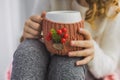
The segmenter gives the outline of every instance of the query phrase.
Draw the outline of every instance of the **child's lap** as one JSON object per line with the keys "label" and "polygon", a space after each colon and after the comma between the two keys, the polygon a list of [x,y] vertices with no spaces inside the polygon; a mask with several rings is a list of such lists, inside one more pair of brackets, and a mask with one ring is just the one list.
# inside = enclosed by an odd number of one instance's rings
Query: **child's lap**
{"label": "child's lap", "polygon": [[[39,65],[40,66],[46,65],[50,68],[45,70],[49,70],[47,71],[49,80],[65,80],[65,77],[68,80],[68,79],[71,80],[84,80],[85,76],[86,69],[85,65],[81,66],[76,66],[75,63],[78,59],[79,60],[83,58],[72,58],[65,56],[51,55],[51,56],[47,54],[50,54],[45,47],[45,45],[39,41],[37,40],[33,40],[27,39],[29,40],[26,40],[22,43],[21,44],[18,48],[18,49],[15,54],[17,55],[13,57],[15,57],[15,61],[13,62],[16,62],[16,59],[19,63],[18,59],[20,56],[21,60],[25,60],[30,62],[30,65],[28,64],[29,67],[31,67],[31,64],[37,65],[37,66]],[[32,69],[39,70],[43,71],[40,69],[39,68],[42,68],[40,67],[35,67]],[[28,57],[26,59],[22,59],[23,55],[24,53],[24,57]],[[34,57],[34,61],[30,59],[28,58],[32,58],[33,59]],[[40,64],[35,64],[38,62]],[[49,58],[51,57],[51,59],[47,59]],[[49,63],[49,67],[48,65],[47,63]],[[23,67],[24,69],[24,64]],[[21,53],[19,53],[20,51]],[[21,54],[21,56],[19,55]],[[36,58],[37,56],[37,60]],[[44,56],[44,60],[43,58]],[[38,69],[35,69],[37,68],[38,68]],[[31,71],[31,70],[28,70],[30,71]],[[41,54],[43,55],[40,55]],[[29,60],[26,60],[27,59]],[[46,59],[48,60],[45,60]],[[46,62],[47,61],[49,62]],[[41,64],[43,65],[40,65]],[[30,68],[31,69],[33,68]]]}
{"label": "child's lap", "polygon": [[76,61],[81,59],[83,58],[71,58],[67,56],[62,56],[55,55],[51,56],[51,58],[49,67],[49,71],[48,78],[51,80],[57,79],[58,80],[63,80],[63,78],[66,79],[64,78],[71,80],[85,80],[86,66],[85,65],[81,66],[76,66],[75,63]]}

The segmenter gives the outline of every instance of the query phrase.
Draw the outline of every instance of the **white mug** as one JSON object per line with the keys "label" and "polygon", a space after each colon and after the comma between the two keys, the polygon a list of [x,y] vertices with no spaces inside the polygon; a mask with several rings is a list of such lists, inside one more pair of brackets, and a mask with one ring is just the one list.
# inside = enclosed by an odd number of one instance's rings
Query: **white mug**
{"label": "white mug", "polygon": [[50,20],[54,22],[63,23],[74,23],[78,22],[82,20],[80,12],[76,11],[50,11],[52,12],[48,12],[46,13],[46,17],[49,21]]}

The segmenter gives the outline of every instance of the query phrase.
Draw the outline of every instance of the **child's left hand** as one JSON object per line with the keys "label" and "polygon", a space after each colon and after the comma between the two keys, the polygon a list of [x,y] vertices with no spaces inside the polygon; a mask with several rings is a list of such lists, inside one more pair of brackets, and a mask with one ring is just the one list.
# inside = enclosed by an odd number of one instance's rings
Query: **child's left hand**
{"label": "child's left hand", "polygon": [[79,33],[80,31],[80,34],[83,34],[86,40],[72,41],[71,42],[71,46],[80,47],[86,48],[84,50],[76,51],[69,52],[68,56],[71,57],[86,57],[84,59],[76,62],[76,64],[77,66],[87,64],[88,63],[93,59],[94,55],[94,47],[93,40],[91,35],[88,31],[84,29],[80,29]]}

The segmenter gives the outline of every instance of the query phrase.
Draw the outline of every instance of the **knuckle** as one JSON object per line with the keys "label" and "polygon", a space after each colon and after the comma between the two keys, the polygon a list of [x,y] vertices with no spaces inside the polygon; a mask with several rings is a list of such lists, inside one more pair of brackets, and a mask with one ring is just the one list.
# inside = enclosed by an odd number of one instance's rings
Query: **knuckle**
{"label": "knuckle", "polygon": [[24,32],[29,32],[29,26],[25,26],[24,28]]}
{"label": "knuckle", "polygon": [[41,16],[39,15],[34,15],[30,17],[31,19],[36,20],[40,20],[41,18]]}
{"label": "knuckle", "polygon": [[37,19],[38,15],[33,15],[29,17],[31,18],[29,19],[35,20],[33,19]]}
{"label": "knuckle", "polygon": [[33,16],[30,16],[30,19],[34,19],[35,15],[31,15]]}
{"label": "knuckle", "polygon": [[26,20],[25,23],[26,26],[28,24],[28,20]]}
{"label": "knuckle", "polygon": [[30,19],[29,19],[25,21],[25,25],[29,25],[30,23]]}
{"label": "knuckle", "polygon": [[40,28],[40,24],[36,24],[36,28],[39,29]]}
{"label": "knuckle", "polygon": [[37,20],[41,20],[41,16],[38,16],[37,14],[36,18]]}
{"label": "knuckle", "polygon": [[36,28],[36,25],[33,21],[30,26],[34,28],[35,26]]}

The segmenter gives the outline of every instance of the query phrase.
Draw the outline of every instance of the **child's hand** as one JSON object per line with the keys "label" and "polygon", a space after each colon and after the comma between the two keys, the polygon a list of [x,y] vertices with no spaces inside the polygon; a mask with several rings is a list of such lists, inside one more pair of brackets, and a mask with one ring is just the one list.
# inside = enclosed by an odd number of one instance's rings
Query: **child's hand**
{"label": "child's hand", "polygon": [[23,37],[24,39],[29,38],[39,38],[40,36],[41,31],[41,27],[40,22],[41,24],[42,19],[40,15],[33,15],[35,16],[31,16],[25,23],[24,28]]}
{"label": "child's hand", "polygon": [[81,47],[86,48],[84,50],[76,51],[69,52],[69,54],[67,54],[71,57],[86,57],[84,59],[76,62],[76,65],[83,65],[88,63],[93,59],[94,55],[94,46],[91,34],[86,30],[82,29],[81,28],[79,32],[81,33],[79,34],[83,34],[86,40],[72,41],[71,42],[71,46]]}

